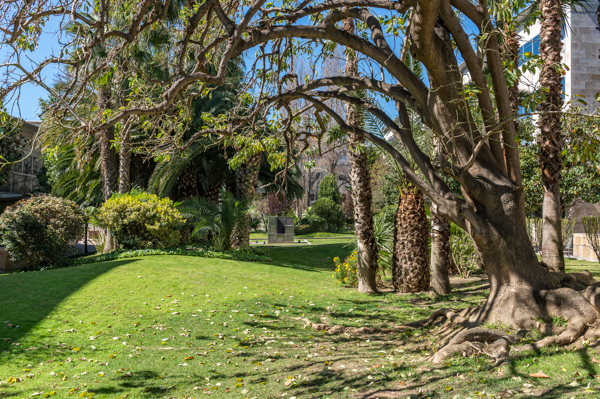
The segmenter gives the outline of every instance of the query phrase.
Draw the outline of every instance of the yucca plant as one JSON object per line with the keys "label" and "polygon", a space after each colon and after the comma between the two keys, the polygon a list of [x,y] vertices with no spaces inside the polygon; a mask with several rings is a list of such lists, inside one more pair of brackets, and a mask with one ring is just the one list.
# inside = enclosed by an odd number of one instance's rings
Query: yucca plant
{"label": "yucca plant", "polygon": [[226,251],[231,249],[233,236],[244,220],[244,216],[249,212],[248,201],[240,201],[229,191],[223,191],[220,197],[220,203],[213,202],[205,198],[199,197],[191,197],[182,202],[178,207],[184,218],[195,226],[191,237],[212,240],[215,250]]}

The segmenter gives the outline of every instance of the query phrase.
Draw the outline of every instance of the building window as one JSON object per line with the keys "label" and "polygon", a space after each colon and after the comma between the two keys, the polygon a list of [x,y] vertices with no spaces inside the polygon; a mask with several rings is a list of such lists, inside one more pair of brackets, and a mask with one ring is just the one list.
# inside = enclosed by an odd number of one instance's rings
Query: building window
{"label": "building window", "polygon": [[345,174],[341,173],[343,174],[339,174],[338,176],[338,180],[340,180],[344,181],[346,178]]}
{"label": "building window", "polygon": [[[539,51],[540,39],[539,34],[532,39],[522,45],[520,48],[519,66],[523,64],[528,58],[535,55],[539,55]],[[524,54],[528,53],[527,56]]]}

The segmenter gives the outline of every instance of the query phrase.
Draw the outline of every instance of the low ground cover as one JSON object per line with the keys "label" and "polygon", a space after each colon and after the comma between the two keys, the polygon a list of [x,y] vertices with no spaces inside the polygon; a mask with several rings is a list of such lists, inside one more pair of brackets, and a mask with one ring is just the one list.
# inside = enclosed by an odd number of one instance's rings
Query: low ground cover
{"label": "low ground cover", "polygon": [[[390,327],[426,317],[441,307],[461,308],[480,304],[486,298],[486,281],[480,278],[456,280],[453,294],[435,299],[425,295],[398,295],[390,291],[376,296],[361,295],[335,284],[332,257],[346,258],[350,250],[346,243],[315,240],[312,246],[268,248],[271,262],[248,262],[180,256],[156,256],[118,260],[46,271],[0,275],[0,393],[5,397],[25,398],[34,396],[114,398],[191,397],[273,398],[418,397],[426,398],[525,397],[564,398],[593,397],[600,391],[597,342],[580,342],[571,346],[515,356],[499,367],[492,367],[492,361],[484,356],[467,358],[456,357],[439,366],[425,361],[439,346],[438,327],[368,335],[328,335],[307,327],[301,319],[347,326]],[[598,277],[600,270],[595,264],[570,260],[566,266],[573,270],[589,269]],[[541,371],[550,378],[531,377]]]}

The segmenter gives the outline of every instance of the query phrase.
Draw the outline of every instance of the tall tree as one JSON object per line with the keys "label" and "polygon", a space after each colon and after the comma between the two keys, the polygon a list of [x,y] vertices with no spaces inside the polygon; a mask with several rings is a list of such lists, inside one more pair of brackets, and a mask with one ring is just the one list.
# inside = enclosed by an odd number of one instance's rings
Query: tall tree
{"label": "tall tree", "polygon": [[540,74],[540,83],[545,98],[540,102],[539,109],[542,113],[539,118],[540,140],[540,155],[544,193],[543,208],[543,236],[542,259],[552,271],[563,272],[565,268],[561,227],[562,211],[560,196],[560,178],[562,166],[562,157],[561,134],[562,130],[560,112],[563,106],[562,89],[563,68],[561,63],[562,59],[562,30],[561,17],[563,4],[561,0],[540,0],[540,7],[542,19],[540,37],[540,57],[542,61],[542,66]]}
{"label": "tall tree", "polygon": [[438,295],[444,295],[450,293],[451,287],[449,276],[449,269],[451,253],[450,242],[450,223],[438,214],[437,205],[432,204],[430,211],[431,217],[431,280],[430,287],[433,292]]}
{"label": "tall tree", "polygon": [[[258,152],[249,156],[241,166],[236,169],[236,184],[238,200],[243,201],[250,202],[256,193],[258,185],[262,153]],[[238,227],[232,244],[236,248],[249,247],[251,227],[251,215],[246,213]]]}
{"label": "tall tree", "polygon": [[[358,291],[364,293],[377,293],[376,279],[378,255],[378,249],[375,239],[373,222],[371,185],[367,162],[367,153],[364,147],[365,139],[359,135],[349,132],[348,137],[350,145],[348,156],[351,164],[350,181],[352,192],[354,215],[355,231],[357,239],[357,259],[358,281]],[[358,58],[353,48],[346,48],[346,76],[358,76]],[[361,128],[361,122],[360,113],[353,104],[348,104],[346,111],[346,124],[354,128]],[[343,21],[343,30],[353,35],[355,30],[354,19],[348,18]]]}

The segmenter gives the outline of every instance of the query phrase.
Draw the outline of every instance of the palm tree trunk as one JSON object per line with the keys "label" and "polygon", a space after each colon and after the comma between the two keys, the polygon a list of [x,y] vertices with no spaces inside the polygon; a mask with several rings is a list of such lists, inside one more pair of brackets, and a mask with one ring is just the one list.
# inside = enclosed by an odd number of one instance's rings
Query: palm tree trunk
{"label": "palm tree trunk", "polygon": [[440,295],[445,295],[450,293],[451,289],[449,274],[451,254],[450,247],[450,225],[448,221],[438,215],[437,206],[432,203],[431,212],[431,281],[430,285],[435,294]]}
{"label": "palm tree trunk", "polygon": [[119,193],[123,194],[129,192],[131,188],[131,152],[130,129],[125,127],[121,138],[121,142],[119,154]]}
{"label": "palm tree trunk", "polygon": [[[101,163],[102,167],[103,195],[104,201],[108,200],[117,187],[117,170],[116,153],[112,144],[114,140],[114,126],[99,132],[99,136]],[[100,109],[110,109],[111,105],[111,95],[110,88],[105,86],[100,88],[98,95],[98,105]],[[107,228],[105,241],[106,243],[104,251],[109,252],[116,249],[116,244],[110,231]]]}
{"label": "palm tree trunk", "polygon": [[[541,113],[539,121],[541,148],[540,154],[542,173],[542,183],[544,188],[543,217],[542,261],[546,263],[551,271],[559,271],[564,272],[565,268],[563,253],[563,245],[561,227],[560,175],[562,167],[561,124],[561,117],[560,113],[548,114]],[[561,41],[562,29],[561,20],[562,4],[561,0],[541,0],[540,9],[542,17],[542,25],[540,35],[540,55],[543,65],[540,74],[540,82],[542,87],[546,89],[545,100],[540,103],[539,108],[541,112],[552,112],[560,111],[563,105],[562,92]]]}
{"label": "palm tree trunk", "polygon": [[401,292],[420,292],[429,289],[431,276],[429,257],[429,226],[425,209],[425,202],[423,193],[409,183],[402,191],[396,216],[394,243],[394,251],[392,259],[392,275],[394,287]]}
{"label": "palm tree trunk", "polygon": [[[377,293],[377,288],[376,280],[378,257],[378,247],[375,240],[372,207],[372,195],[369,172],[367,166],[367,155],[363,147],[365,141],[356,135],[348,134],[350,145],[348,156],[351,164],[350,181],[352,189],[352,197],[354,208],[355,232],[357,240],[357,257],[358,291],[364,293]],[[346,70],[346,76],[358,76],[358,63],[353,49],[347,49]],[[359,113],[353,106],[349,105],[346,114],[346,121],[349,126],[360,126],[362,122]],[[347,32],[353,34],[355,29],[354,21],[351,17],[343,21],[343,29]]]}
{"label": "palm tree trunk", "polygon": [[[236,170],[236,187],[238,196],[238,200],[247,200],[252,198],[256,192],[258,185],[258,180],[262,155],[263,154],[259,153],[249,157],[249,159]],[[243,217],[243,219],[234,235],[232,247],[239,248],[249,247],[251,225],[251,216],[247,212]]]}

